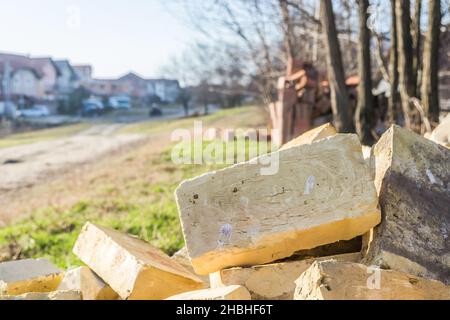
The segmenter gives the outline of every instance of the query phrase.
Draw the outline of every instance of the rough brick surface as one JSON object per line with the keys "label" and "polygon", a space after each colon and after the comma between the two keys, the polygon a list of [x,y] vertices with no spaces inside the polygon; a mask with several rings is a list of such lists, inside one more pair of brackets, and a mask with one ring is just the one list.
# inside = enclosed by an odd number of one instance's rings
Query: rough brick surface
{"label": "rough brick surface", "polygon": [[274,175],[262,175],[260,170],[263,165],[250,162],[242,163],[183,182],[176,191],[176,195],[186,244],[193,267],[198,274],[206,274],[230,267],[263,264],[287,257],[299,250],[308,249],[342,240],[348,240],[363,234],[380,222],[380,213],[377,207],[378,201],[368,168],[364,161],[359,140],[356,135],[343,135],[339,134],[308,145],[295,146],[278,152],[279,158],[279,171]]}
{"label": "rough brick surface", "polygon": [[73,249],[74,253],[111,287],[123,299],[163,299],[182,292],[200,289],[202,288],[202,281],[175,261],[146,242],[114,230],[87,223],[82,230]]}

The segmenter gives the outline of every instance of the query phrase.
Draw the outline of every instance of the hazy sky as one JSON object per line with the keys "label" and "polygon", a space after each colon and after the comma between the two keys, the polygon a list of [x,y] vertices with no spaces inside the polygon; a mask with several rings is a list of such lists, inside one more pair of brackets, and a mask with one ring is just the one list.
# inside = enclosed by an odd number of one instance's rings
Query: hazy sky
{"label": "hazy sky", "polygon": [[116,77],[132,70],[148,77],[159,76],[160,66],[168,62],[170,57],[179,53],[194,36],[192,31],[168,13],[161,0],[13,0],[1,0],[0,19],[0,51],[36,55],[49,55],[55,58],[69,58],[73,64],[88,63],[94,65],[94,75],[98,77]]}

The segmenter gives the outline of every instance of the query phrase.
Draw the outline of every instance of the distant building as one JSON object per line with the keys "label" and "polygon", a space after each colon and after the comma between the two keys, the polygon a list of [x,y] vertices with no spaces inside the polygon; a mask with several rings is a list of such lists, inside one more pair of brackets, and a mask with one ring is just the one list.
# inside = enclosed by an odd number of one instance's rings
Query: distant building
{"label": "distant building", "polygon": [[4,100],[5,92],[12,101],[23,107],[38,103],[46,103],[53,111],[58,108],[69,109],[70,94],[81,86],[95,96],[106,97],[126,95],[138,103],[145,104],[151,101],[159,101],[167,103],[173,103],[177,100],[180,90],[178,80],[158,79],[146,79],[135,73],[131,72],[117,79],[96,79],[92,77],[93,69],[91,65],[71,65],[68,60],[54,60],[49,57],[32,57],[24,55],[0,53],[0,81],[4,85],[0,85],[0,101]]}
{"label": "distant building", "polygon": [[159,79],[146,79],[132,72],[131,72],[117,79],[93,79],[83,82],[83,86],[90,90],[93,94],[98,95],[109,96],[125,94],[138,99],[144,99],[153,97],[157,97],[160,101],[168,103],[173,103],[177,100],[180,90],[179,82],[177,80]]}
{"label": "distant building", "polygon": [[80,79],[77,73],[68,60],[55,60],[54,62],[60,71],[60,75],[57,80],[57,90],[58,94],[69,94],[79,86]]}
{"label": "distant building", "polygon": [[17,97],[39,100],[50,100],[54,99],[58,78],[61,74],[58,68],[51,58],[33,58],[21,55],[0,53],[0,76],[3,84],[8,84],[1,86],[2,94],[5,95],[4,89],[9,87],[9,93],[13,99]]}
{"label": "distant building", "polygon": [[58,78],[62,75],[58,67],[53,60],[49,57],[44,57],[42,58],[30,58],[32,64],[36,70],[40,70],[42,74],[42,78],[40,79],[41,87],[44,93],[44,96],[40,96],[40,100],[41,99],[49,101],[54,101],[57,95],[57,89]]}
{"label": "distant building", "polygon": [[73,68],[76,73],[78,77],[81,82],[88,82],[92,80],[92,77],[93,69],[91,65],[73,65]]}
{"label": "distant building", "polygon": [[149,94],[157,96],[163,101],[167,102],[172,103],[176,101],[180,93],[180,86],[178,80],[158,79],[152,80],[147,80],[147,86]]}
{"label": "distant building", "polygon": [[89,90],[93,95],[104,96],[109,96],[123,94],[127,94],[131,89],[118,81],[117,79],[90,79],[92,80],[82,82],[83,87]]}

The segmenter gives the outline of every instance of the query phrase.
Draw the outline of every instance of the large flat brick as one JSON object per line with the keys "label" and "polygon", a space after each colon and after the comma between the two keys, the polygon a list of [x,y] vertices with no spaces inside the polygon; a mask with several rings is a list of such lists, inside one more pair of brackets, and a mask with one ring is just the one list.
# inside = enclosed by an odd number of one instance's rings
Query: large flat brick
{"label": "large flat brick", "polygon": [[337,133],[336,129],[329,123],[328,123],[308,131],[296,138],[283,145],[280,150],[283,150],[295,146],[306,144],[310,144],[321,139],[336,135]]}
{"label": "large flat brick", "polygon": [[382,137],[374,148],[371,162],[375,165],[375,184],[379,195],[379,199],[382,215],[382,223],[374,229],[368,244],[368,253],[364,263],[378,265],[384,268],[397,270],[423,277],[430,278],[450,283],[450,150],[418,135],[400,127],[392,126]]}
{"label": "large flat brick", "polygon": [[264,165],[251,162],[242,163],[183,182],[175,192],[188,253],[195,271],[199,274],[206,274],[230,267],[263,264],[287,257],[300,250],[312,248],[342,240],[349,240],[365,233],[380,222],[380,213],[377,208],[378,202],[374,185],[367,166],[364,161],[359,140],[356,135],[345,135],[339,134],[311,144],[295,146],[278,152],[279,160],[279,171],[273,175],[262,175],[260,170]]}
{"label": "large flat brick", "polygon": [[65,272],[64,277],[59,285],[58,290],[65,291],[72,290],[76,290],[82,293],[83,300],[115,300],[118,298],[118,294],[107,284],[91,270],[87,267],[83,266]]}
{"label": "large flat brick", "polygon": [[246,287],[250,293],[253,300],[292,300],[296,286],[295,282],[301,274],[305,271],[316,261],[335,259],[339,261],[347,261],[358,262],[361,258],[361,253],[351,253],[334,256],[315,258],[296,261],[291,261],[264,265],[254,266],[246,268],[234,268],[222,270],[210,275],[212,288],[233,285],[240,285]]}
{"label": "large flat brick", "polygon": [[48,292],[56,290],[62,278],[63,272],[52,264],[52,263],[45,259],[27,259],[23,260],[0,263],[0,295],[19,295],[30,292]]}
{"label": "large flat brick", "polygon": [[201,289],[203,285],[201,280],[169,257],[146,242],[126,234],[110,229],[87,223],[82,230],[73,249],[74,253],[112,288],[123,299],[133,299],[137,300],[148,299],[164,299],[170,296],[183,292]]}
{"label": "large flat brick", "polygon": [[[193,268],[189,257],[187,251],[186,247],[183,247],[172,256],[171,258],[176,261],[184,267],[191,272],[195,274],[195,270]],[[205,289],[209,287],[209,276],[207,275],[198,275],[199,278],[203,281]]]}
{"label": "large flat brick", "polygon": [[325,260],[327,261],[316,262],[296,280],[295,300],[421,300],[425,299],[436,300],[446,300],[450,299],[450,287],[438,281],[424,279],[405,273],[389,270],[375,269],[362,264],[332,260]]}

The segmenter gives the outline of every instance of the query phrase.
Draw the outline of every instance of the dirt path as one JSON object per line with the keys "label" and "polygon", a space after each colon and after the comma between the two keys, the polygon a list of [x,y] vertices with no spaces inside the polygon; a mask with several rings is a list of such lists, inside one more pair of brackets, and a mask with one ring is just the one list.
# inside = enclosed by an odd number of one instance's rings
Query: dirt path
{"label": "dirt path", "polygon": [[73,167],[92,162],[101,157],[117,150],[124,146],[139,142],[146,138],[142,135],[117,135],[113,134],[123,125],[115,124],[100,124],[92,127],[72,137],[49,141],[45,141],[27,145],[22,145],[8,148],[0,149],[0,194],[6,193],[24,188],[29,188],[39,183],[47,181],[59,173]]}
{"label": "dirt path", "polygon": [[[126,193],[122,187],[144,179],[146,184],[166,179],[173,179],[174,169],[170,167],[154,170],[153,161],[160,162],[161,153],[171,144],[170,138],[172,130],[179,127],[193,129],[193,121],[201,118],[176,120],[172,123],[154,127],[150,120],[142,129],[137,126],[139,134],[117,134],[118,130],[129,124],[115,123],[97,123],[82,132],[74,133],[69,137],[6,148],[0,148],[0,228],[18,219],[32,215],[46,208],[55,208],[64,210],[85,199],[96,198],[99,194],[105,198],[113,195],[104,195],[105,190],[111,187],[119,189]],[[257,108],[249,108],[244,111],[205,120],[205,126],[223,129],[236,127],[240,128],[263,127],[267,119]]]}

